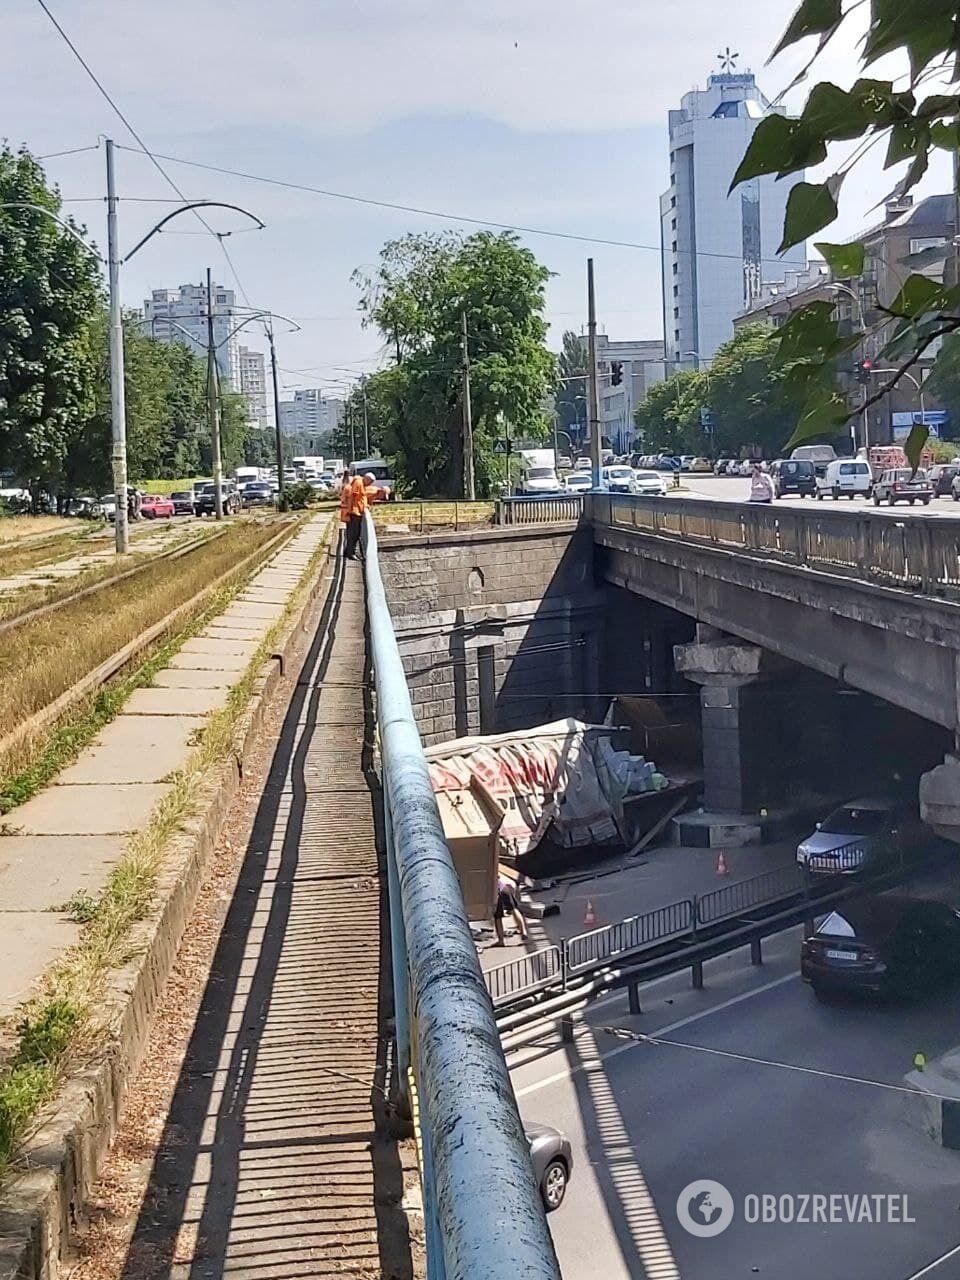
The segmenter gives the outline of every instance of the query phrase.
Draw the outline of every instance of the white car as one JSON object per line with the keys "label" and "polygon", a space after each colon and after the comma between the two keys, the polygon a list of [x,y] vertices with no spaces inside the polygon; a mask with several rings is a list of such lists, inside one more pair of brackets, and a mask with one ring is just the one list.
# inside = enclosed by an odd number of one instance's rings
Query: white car
{"label": "white car", "polygon": [[116,517],[116,503],[115,494],[102,495],[98,500],[98,504],[103,517],[108,520],[113,521]]}
{"label": "white car", "polygon": [[664,476],[659,472],[647,470],[638,470],[633,472],[630,492],[647,496],[666,496],[667,491]]}
{"label": "white car", "polygon": [[592,469],[592,463],[589,457],[583,456],[577,459],[574,469],[576,473],[585,472],[589,473]]}
{"label": "white car", "polygon": [[563,482],[564,491],[570,493],[581,493],[589,491],[592,486],[592,478],[589,472],[585,471],[577,471],[566,476]]}
{"label": "white car", "polygon": [[634,472],[631,467],[624,465],[603,466],[600,477],[601,486],[611,492],[629,493],[633,491],[632,487]]}

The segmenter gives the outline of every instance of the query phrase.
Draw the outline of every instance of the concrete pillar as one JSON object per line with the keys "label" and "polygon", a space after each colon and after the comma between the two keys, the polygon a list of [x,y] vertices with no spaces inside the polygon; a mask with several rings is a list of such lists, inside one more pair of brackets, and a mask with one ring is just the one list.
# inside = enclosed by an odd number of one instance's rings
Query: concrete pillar
{"label": "concrete pillar", "polygon": [[960,754],[948,754],[943,763],[921,776],[919,790],[921,819],[943,838],[960,844]]}
{"label": "concrete pillar", "polygon": [[704,778],[704,808],[708,813],[737,815],[752,812],[764,798],[761,793],[766,777],[760,766],[768,749],[762,718],[757,713],[758,704],[752,686],[768,673],[772,656],[758,646],[720,636],[714,629],[699,626],[695,642],[674,646],[674,660],[677,672],[700,685]]}

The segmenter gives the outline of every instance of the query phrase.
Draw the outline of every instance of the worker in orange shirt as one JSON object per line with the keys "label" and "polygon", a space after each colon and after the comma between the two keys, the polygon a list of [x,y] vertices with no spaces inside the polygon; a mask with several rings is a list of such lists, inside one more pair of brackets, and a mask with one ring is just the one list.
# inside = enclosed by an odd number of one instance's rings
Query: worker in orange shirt
{"label": "worker in orange shirt", "polygon": [[383,492],[377,483],[376,478],[373,473],[369,472],[363,476],[364,486],[368,507],[383,499]]}
{"label": "worker in orange shirt", "polygon": [[363,478],[353,474],[349,481],[349,487],[345,486],[346,492],[341,494],[341,515],[346,508],[346,529],[344,547],[345,559],[357,560],[363,520],[367,507],[367,496]]}

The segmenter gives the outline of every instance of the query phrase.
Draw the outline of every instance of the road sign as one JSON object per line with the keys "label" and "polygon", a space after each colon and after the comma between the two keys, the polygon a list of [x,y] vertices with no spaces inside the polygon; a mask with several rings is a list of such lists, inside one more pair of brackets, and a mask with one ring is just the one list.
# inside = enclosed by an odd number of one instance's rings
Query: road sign
{"label": "road sign", "polygon": [[493,453],[499,455],[509,455],[511,451],[511,440],[508,438],[498,438],[493,443]]}
{"label": "road sign", "polygon": [[700,413],[700,424],[705,433],[712,434],[714,429],[714,422],[712,412],[709,408],[701,408]]}

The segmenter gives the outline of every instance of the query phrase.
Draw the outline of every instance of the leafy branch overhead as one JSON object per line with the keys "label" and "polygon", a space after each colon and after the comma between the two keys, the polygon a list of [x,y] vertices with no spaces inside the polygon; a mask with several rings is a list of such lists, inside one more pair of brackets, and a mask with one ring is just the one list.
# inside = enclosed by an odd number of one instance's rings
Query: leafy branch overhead
{"label": "leafy branch overhead", "polygon": [[[837,218],[840,189],[861,157],[874,146],[885,143],[885,168],[902,167],[902,174],[887,199],[902,199],[925,177],[934,148],[956,153],[960,142],[960,14],[957,0],[869,0],[869,25],[861,52],[862,74],[848,89],[828,81],[813,85],[798,119],[773,112],[760,122],[733,179],[731,190],[743,183],[769,174],[781,178],[827,162],[834,144],[846,144],[844,158],[822,182],[796,182],[788,195],[780,253],[825,230]],[[936,341],[960,328],[960,296],[952,246],[928,246],[900,263],[909,271],[898,296],[886,306],[880,303],[875,345],[887,364],[898,363],[889,381],[867,400],[867,406],[879,400]],[[841,333],[832,302],[820,302],[794,315],[781,332],[781,363],[790,365],[787,382],[803,399],[803,408],[789,446],[822,434],[833,434],[851,412],[837,391],[838,357],[844,357],[869,336],[862,330]],[[817,37],[815,52],[793,84],[803,80],[823,49],[863,0],[802,0],[773,55],[807,37]],[[855,282],[865,272],[864,244],[835,244],[826,239],[816,244],[835,279]],[[904,55],[910,72],[896,81],[871,78],[868,73],[877,60],[896,51]],[[912,432],[907,448],[914,466],[920,457],[925,432]],[[954,271],[945,283],[930,276]]]}

